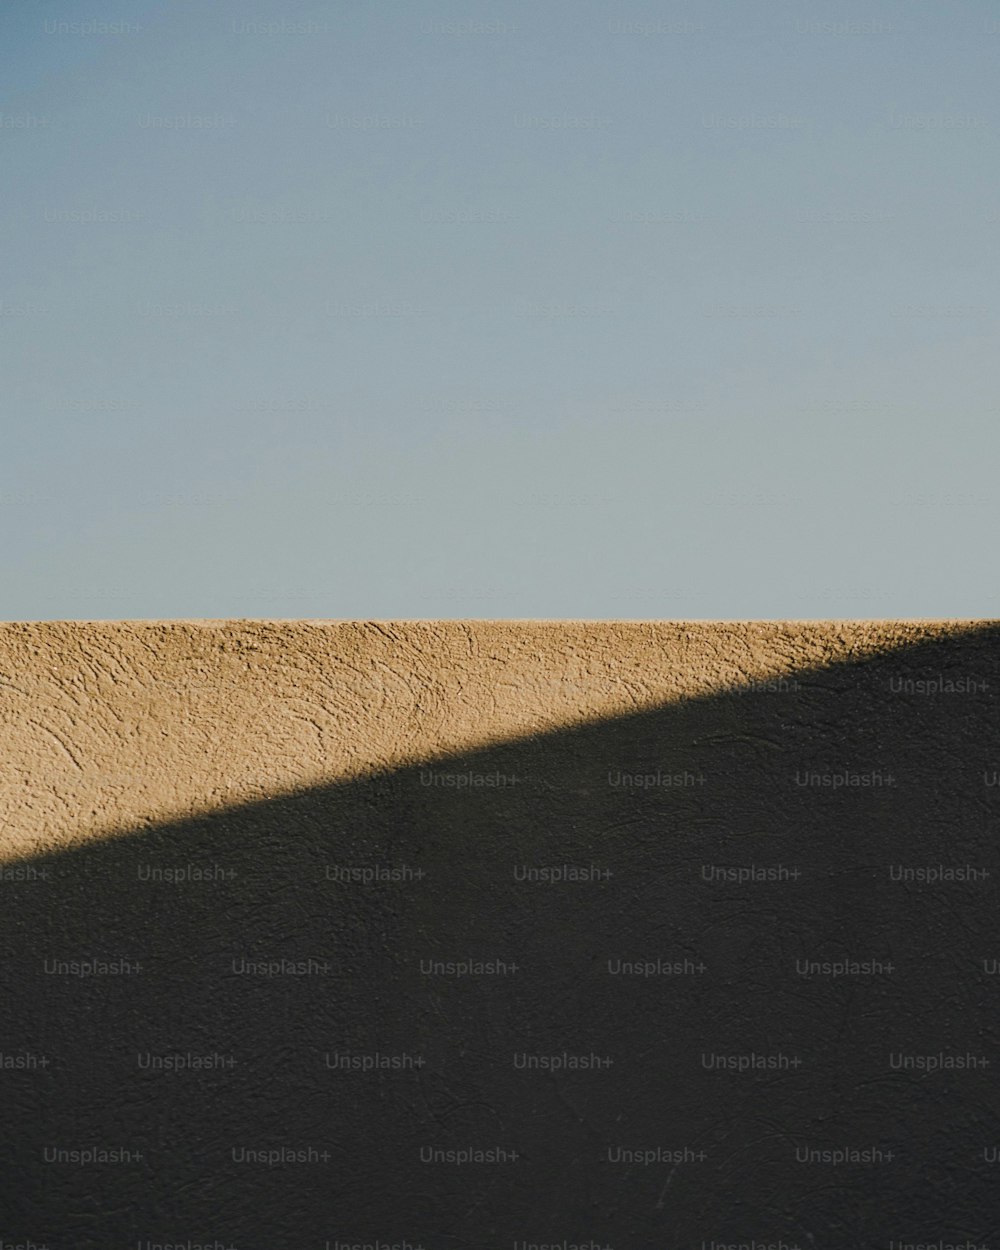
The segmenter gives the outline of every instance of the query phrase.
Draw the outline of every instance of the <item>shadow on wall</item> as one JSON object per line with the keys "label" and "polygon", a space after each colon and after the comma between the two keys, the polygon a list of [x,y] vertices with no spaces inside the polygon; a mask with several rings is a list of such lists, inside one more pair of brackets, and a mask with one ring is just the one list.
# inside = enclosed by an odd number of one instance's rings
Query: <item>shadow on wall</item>
{"label": "shadow on wall", "polygon": [[[1000,1226],[997,963],[997,692],[1000,688],[1000,628],[987,629],[725,694],[172,824],[18,866],[29,879],[0,884],[3,1239],[77,1250],[185,1242],[260,1250],[377,1242],[484,1250],[523,1241],[645,1248],[756,1241],[841,1250],[902,1240],[984,1240]],[[987,877],[935,883],[895,880],[896,866],[988,869]],[[725,880],[715,870],[754,867],[779,879]],[[959,1056],[967,1066],[931,1071],[927,1056]],[[396,880],[357,881],[351,870],[390,871]],[[568,868],[578,879],[557,881],[527,870]]]}

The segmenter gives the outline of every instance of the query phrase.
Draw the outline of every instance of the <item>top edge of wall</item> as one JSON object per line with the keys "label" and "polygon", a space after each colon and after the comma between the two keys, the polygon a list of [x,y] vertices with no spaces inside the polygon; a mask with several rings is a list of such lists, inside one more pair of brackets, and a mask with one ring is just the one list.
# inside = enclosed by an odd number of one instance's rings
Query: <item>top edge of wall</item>
{"label": "top edge of wall", "polygon": [[691,617],[575,617],[558,618],[538,617],[370,617],[334,618],[258,617],[179,618],[94,618],[8,619],[0,620],[0,625],[127,625],[150,626],[182,625],[201,627],[215,627],[228,625],[271,624],[306,626],[357,625],[467,624],[498,625],[522,624],[533,625],[661,624],[666,625],[854,625],[864,624],[921,625],[1000,625],[1000,618],[986,617]]}

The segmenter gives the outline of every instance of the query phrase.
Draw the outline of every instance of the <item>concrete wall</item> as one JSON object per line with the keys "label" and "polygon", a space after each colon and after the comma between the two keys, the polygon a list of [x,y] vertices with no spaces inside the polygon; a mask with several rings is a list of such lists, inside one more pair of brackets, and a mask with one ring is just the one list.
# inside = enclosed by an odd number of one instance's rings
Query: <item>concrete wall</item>
{"label": "concrete wall", "polygon": [[[512,1242],[642,1248],[761,1242],[806,1250],[987,1237],[1000,1217],[992,1149],[999,1110],[996,927],[1000,625],[992,622],[760,624],[664,623],[214,623],[6,625],[0,632],[4,808],[0,878],[1,1239],[85,1250],[184,1243],[273,1250],[356,1243],[509,1250]],[[894,880],[891,867],[963,869],[949,880]],[[938,1067],[893,1067],[891,1056],[939,1059]]]}

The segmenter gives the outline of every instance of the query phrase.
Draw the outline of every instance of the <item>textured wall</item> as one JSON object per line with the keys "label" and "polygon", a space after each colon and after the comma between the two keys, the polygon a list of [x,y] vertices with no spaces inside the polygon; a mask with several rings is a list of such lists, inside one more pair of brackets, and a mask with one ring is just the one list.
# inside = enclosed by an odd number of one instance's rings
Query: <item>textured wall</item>
{"label": "textured wall", "polygon": [[263,1250],[359,1243],[504,1250],[513,1242],[642,1248],[757,1243],[837,1250],[911,1241],[988,1242],[1000,1220],[997,1186],[996,839],[1000,826],[996,693],[1000,688],[1000,627],[995,622],[774,624],[452,623],[7,625],[0,632],[4,756],[0,927],[1,1239],[82,1249],[190,1243]]}

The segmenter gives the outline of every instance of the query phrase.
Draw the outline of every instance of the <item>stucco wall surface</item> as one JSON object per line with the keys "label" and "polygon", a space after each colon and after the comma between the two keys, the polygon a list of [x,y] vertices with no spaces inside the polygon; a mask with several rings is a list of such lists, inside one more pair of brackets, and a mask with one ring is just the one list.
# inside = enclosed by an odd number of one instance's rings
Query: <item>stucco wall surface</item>
{"label": "stucco wall surface", "polygon": [[1000,1123],[997,890],[1000,879],[1000,624],[993,622],[232,622],[8,624],[0,628],[0,1110],[0,1243],[61,1250],[344,1250],[525,1250],[529,1247],[830,1250],[993,1244],[1000,1217],[996,1125]]}

